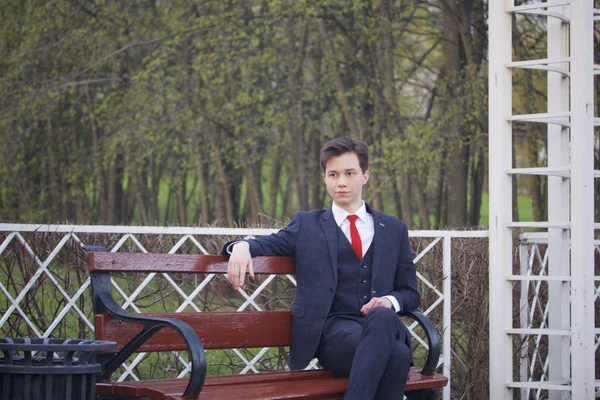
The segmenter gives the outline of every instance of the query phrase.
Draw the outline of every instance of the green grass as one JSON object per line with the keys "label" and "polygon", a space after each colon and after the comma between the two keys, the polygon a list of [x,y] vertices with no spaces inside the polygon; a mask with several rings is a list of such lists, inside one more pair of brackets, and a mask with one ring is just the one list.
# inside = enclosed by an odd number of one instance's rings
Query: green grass
{"label": "green grass", "polygon": [[[518,209],[519,221],[534,221],[533,214],[533,207],[532,200],[530,196],[519,195],[517,198],[517,205]],[[484,193],[482,197],[482,203],[480,219],[480,225],[484,227],[489,227],[489,212],[488,193]]]}

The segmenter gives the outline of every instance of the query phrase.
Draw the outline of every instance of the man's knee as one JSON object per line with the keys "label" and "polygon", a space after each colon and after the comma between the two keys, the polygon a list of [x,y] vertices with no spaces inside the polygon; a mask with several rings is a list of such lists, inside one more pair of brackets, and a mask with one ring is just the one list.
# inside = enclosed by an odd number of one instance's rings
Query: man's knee
{"label": "man's knee", "polygon": [[374,335],[378,337],[382,337],[397,338],[400,330],[400,322],[398,315],[391,309],[384,307],[376,307],[371,309],[367,315],[364,326],[363,335],[369,336]]}
{"label": "man's knee", "polygon": [[366,324],[373,323],[379,324],[388,322],[394,325],[397,324],[399,316],[390,308],[384,307],[379,306],[374,308],[369,311],[366,317]]}

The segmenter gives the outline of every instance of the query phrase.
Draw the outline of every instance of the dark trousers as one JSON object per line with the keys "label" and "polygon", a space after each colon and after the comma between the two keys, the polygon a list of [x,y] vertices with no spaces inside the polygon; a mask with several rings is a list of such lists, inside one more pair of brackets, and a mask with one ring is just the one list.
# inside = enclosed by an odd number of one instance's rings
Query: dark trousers
{"label": "dark trousers", "polygon": [[412,352],[406,344],[406,330],[397,314],[390,309],[383,307],[376,307],[369,312],[366,317],[358,316],[333,316],[327,321],[321,342],[317,351],[317,356],[324,369],[332,372],[337,375],[350,377],[344,400],[354,399],[359,400],[375,399],[380,400],[403,399],[406,377],[412,363]]}

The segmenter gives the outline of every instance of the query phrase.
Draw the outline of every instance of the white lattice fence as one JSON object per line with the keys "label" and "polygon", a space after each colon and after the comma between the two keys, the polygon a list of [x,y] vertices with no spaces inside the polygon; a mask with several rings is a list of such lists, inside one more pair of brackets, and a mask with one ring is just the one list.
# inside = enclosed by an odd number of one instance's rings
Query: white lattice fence
{"label": "white lattice fence", "polygon": [[[520,360],[514,366],[519,369],[518,374],[520,382],[532,385],[521,389],[521,399],[543,399],[548,397],[549,393],[548,385],[552,385],[557,390],[567,391],[571,382],[570,376],[566,376],[563,380],[557,381],[549,378],[549,370],[550,360],[548,348],[550,335],[558,336],[567,342],[566,348],[570,347],[570,332],[565,328],[564,332],[550,329],[549,324],[549,285],[559,282],[570,297],[570,276],[549,276],[548,267],[549,254],[547,233],[526,233],[521,235],[519,252],[520,262],[520,282],[514,286],[515,296],[519,300],[514,303],[519,307],[513,318],[513,325],[524,332],[520,337],[520,341],[514,344],[515,348],[519,350]],[[593,246],[596,259],[595,293],[594,300],[596,315],[596,327],[600,322],[598,316],[600,312],[600,242],[596,241]],[[600,358],[600,329],[596,329],[595,340],[596,366]],[[538,382],[545,383],[545,386],[533,387]],[[567,309],[571,306],[566,304]]]}
{"label": "white lattice fence", "polygon": [[[216,253],[223,243],[232,238],[265,235],[276,231],[269,229],[180,228],[102,226],[32,225],[0,224],[0,311],[0,336],[52,337],[93,337],[93,319],[88,288],[90,283],[85,264],[84,244],[101,245],[112,251]],[[113,279],[115,294],[125,308],[133,311],[184,312],[265,310],[290,307],[296,282],[293,276],[278,277],[268,276],[249,283],[235,293],[222,275],[208,274],[193,278],[169,274],[150,274],[141,278],[137,276],[118,276]],[[487,232],[416,231],[411,233],[423,301],[420,308],[437,323],[443,345],[441,362],[446,374],[450,377],[450,324],[451,244],[453,238],[487,237]],[[287,359],[284,350],[264,348],[250,350],[214,351],[211,357],[213,372],[246,373],[285,368]],[[136,354],[123,365],[116,380],[138,379],[140,373],[154,373],[153,377],[162,377],[167,373],[181,377],[190,371],[186,352],[170,354],[162,362],[161,371],[153,371],[157,362],[156,355]],[[419,354],[419,347],[427,345],[414,326],[409,325],[414,337],[415,354]],[[450,387],[445,390],[445,399],[450,397]],[[314,360],[308,368],[317,368]]]}

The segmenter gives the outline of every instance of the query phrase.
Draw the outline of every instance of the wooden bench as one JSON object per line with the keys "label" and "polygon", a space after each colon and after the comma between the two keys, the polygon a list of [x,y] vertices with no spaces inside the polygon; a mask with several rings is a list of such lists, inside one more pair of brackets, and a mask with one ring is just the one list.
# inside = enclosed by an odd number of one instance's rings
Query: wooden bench
{"label": "wooden bench", "polygon": [[[227,271],[227,258],[215,255],[120,253],[103,252],[96,246],[87,246],[92,289],[96,339],[117,342],[115,353],[104,354],[101,360],[103,367],[97,388],[98,398],[113,399],[235,399],[239,400],[260,399],[326,399],[343,397],[348,379],[321,370],[273,372],[216,376],[206,376],[207,366],[205,350],[212,349],[281,347],[289,346],[290,322],[290,311],[230,312],[193,312],[150,314],[132,314],[122,309],[112,296],[111,273],[162,273],[221,274]],[[187,350],[192,365],[190,378],[117,382],[109,381],[113,372],[135,352],[166,352]],[[404,314],[418,321],[427,336],[429,351],[424,367],[412,367],[406,384],[406,396],[410,399],[437,399],[436,389],[446,385],[448,378],[435,372],[440,352],[439,338],[433,325],[421,312],[413,311]],[[294,274],[294,266],[290,257],[256,257],[253,262],[255,274]]]}

